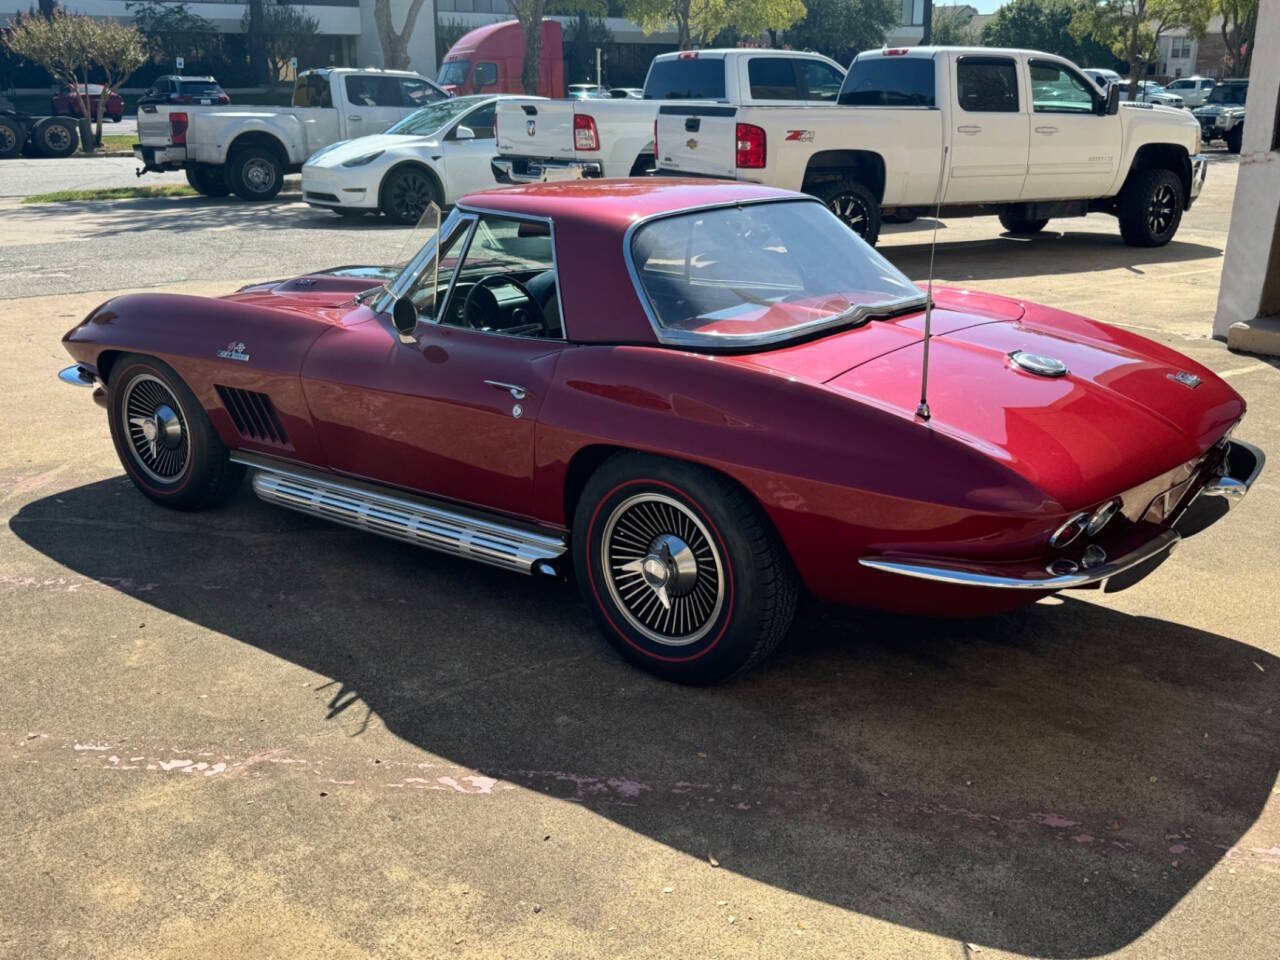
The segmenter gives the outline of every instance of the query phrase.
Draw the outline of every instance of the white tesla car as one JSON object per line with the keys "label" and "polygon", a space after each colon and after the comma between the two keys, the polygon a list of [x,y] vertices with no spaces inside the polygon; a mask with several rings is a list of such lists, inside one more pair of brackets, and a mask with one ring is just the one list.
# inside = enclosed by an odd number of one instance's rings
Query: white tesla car
{"label": "white tesla car", "polygon": [[495,153],[494,123],[496,102],[507,97],[493,94],[450,98],[427,105],[390,127],[385,133],[334,143],[310,157],[302,169],[302,188],[306,203],[352,217],[381,211],[393,221],[415,225],[428,205],[433,201],[443,208],[467,193],[496,185],[489,164]]}

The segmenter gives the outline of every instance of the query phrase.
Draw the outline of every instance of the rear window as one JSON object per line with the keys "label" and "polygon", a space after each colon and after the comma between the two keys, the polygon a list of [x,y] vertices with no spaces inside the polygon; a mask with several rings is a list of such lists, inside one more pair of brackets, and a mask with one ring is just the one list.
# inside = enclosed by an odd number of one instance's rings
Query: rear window
{"label": "rear window", "polygon": [[651,65],[644,87],[644,99],[680,99],[725,100],[725,67],[723,58],[674,58],[666,60],[655,60]]}
{"label": "rear window", "polygon": [[933,58],[900,56],[896,57],[871,57],[854,61],[839,94],[838,102],[843,105],[862,106],[918,107],[935,107],[935,81],[934,62]]}
{"label": "rear window", "polygon": [[217,82],[200,80],[183,80],[180,84],[182,94],[193,96],[217,96],[223,93]]}

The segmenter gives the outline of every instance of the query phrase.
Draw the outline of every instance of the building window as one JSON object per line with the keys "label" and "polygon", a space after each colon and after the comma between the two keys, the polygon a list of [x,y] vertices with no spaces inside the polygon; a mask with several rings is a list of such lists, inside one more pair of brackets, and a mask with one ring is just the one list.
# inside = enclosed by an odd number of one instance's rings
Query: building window
{"label": "building window", "polygon": [[901,26],[921,26],[923,22],[923,6],[924,0],[899,0],[899,20]]}
{"label": "building window", "polygon": [[1190,37],[1182,37],[1176,36],[1171,38],[1170,59],[1188,59],[1192,57],[1192,41]]}

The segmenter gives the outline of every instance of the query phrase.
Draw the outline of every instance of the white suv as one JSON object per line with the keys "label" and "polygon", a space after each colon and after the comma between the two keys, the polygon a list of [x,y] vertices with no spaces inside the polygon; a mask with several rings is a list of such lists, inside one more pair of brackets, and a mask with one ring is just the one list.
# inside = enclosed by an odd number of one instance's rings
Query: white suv
{"label": "white suv", "polygon": [[1217,82],[1212,78],[1195,76],[1187,78],[1180,78],[1172,81],[1165,87],[1169,92],[1182,98],[1186,107],[1193,108],[1200,106],[1205,102]]}

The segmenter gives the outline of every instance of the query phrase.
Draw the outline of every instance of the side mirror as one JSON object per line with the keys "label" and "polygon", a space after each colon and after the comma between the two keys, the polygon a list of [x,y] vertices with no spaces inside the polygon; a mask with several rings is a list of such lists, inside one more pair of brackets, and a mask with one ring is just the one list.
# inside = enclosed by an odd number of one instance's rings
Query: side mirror
{"label": "side mirror", "polygon": [[459,125],[454,129],[453,138],[456,140],[472,140],[477,137],[473,129],[464,125]]}
{"label": "side mirror", "polygon": [[413,301],[408,297],[400,297],[395,302],[392,309],[392,320],[399,339],[402,343],[413,344],[417,342],[414,335],[418,322],[418,311]]}
{"label": "side mirror", "polygon": [[1118,83],[1113,83],[1108,88],[1106,92],[1105,109],[1105,115],[1112,116],[1118,114],[1120,89]]}

